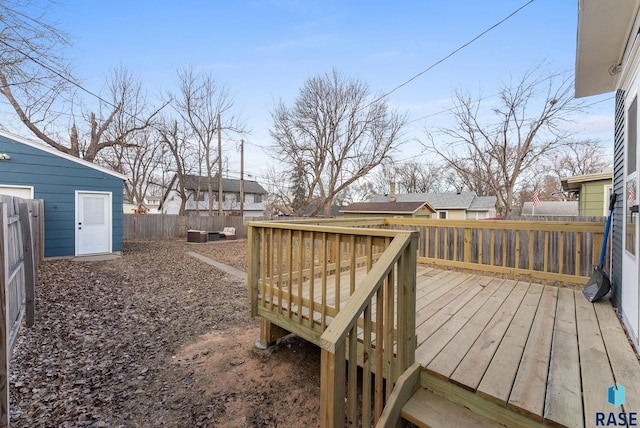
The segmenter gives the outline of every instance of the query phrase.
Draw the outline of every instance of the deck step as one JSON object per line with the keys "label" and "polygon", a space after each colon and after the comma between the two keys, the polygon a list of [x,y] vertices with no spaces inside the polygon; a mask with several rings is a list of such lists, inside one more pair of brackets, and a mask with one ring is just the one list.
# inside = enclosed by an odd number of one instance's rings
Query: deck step
{"label": "deck step", "polygon": [[503,425],[477,414],[467,408],[449,401],[448,400],[433,393],[424,388],[420,388],[405,405],[402,409],[401,416],[408,421],[419,427],[424,428],[475,427],[484,428],[505,427]]}

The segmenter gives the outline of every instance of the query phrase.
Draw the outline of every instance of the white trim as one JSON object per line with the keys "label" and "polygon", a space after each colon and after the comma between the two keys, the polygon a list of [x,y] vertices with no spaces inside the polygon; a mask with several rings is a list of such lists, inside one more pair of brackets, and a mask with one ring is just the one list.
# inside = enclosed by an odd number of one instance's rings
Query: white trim
{"label": "white trim", "polygon": [[123,180],[128,180],[127,176],[116,172],[101,166],[62,152],[51,147],[30,140],[23,137],[0,130],[0,136],[2,136],[28,146],[48,153],[93,169]]}
{"label": "white trim", "polygon": [[604,197],[603,210],[604,216],[608,216],[609,212],[609,204],[610,198],[613,192],[613,185],[611,184],[609,185],[604,185]]}
{"label": "white trim", "polygon": [[[11,184],[4,184],[0,183],[0,189],[25,189],[30,191],[30,195],[29,199],[33,199],[34,197],[34,187],[32,186],[15,185]],[[2,193],[1,190],[0,193]]]}
{"label": "white trim", "polygon": [[113,199],[112,192],[84,190],[75,190],[75,207],[74,226],[75,248],[74,252],[75,256],[80,256],[89,255],[91,254],[79,254],[79,230],[77,226],[79,222],[78,213],[79,215],[79,198],[80,194],[93,195],[104,195],[108,196],[108,209],[106,210],[108,227],[109,232],[108,235],[108,252],[103,254],[109,254],[113,253],[113,224],[112,220],[113,214]]}
{"label": "white trim", "polygon": [[[448,219],[448,211],[446,210],[437,210],[436,213],[436,218],[439,219]],[[440,217],[440,214],[443,213],[445,214],[445,216],[444,218]]]}

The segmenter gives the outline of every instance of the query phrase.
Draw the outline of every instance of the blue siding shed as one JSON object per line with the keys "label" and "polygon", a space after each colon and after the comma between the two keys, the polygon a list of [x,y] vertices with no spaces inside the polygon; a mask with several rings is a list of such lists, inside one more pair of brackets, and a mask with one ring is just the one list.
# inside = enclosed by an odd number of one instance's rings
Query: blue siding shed
{"label": "blue siding shed", "polygon": [[[8,156],[9,159],[0,159],[0,186],[33,187],[33,198],[44,200],[45,230],[45,257],[68,256],[79,255],[77,241],[80,235],[76,230],[78,194],[104,196],[103,200],[111,202],[111,207],[105,206],[102,212],[89,202],[81,212],[88,212],[92,210],[99,216],[108,218],[110,231],[110,243],[95,253],[122,252],[123,184],[126,176],[66,154],[49,147],[12,134],[0,131],[0,158]],[[85,243],[94,237],[84,235]],[[81,248],[92,248],[86,245]]]}

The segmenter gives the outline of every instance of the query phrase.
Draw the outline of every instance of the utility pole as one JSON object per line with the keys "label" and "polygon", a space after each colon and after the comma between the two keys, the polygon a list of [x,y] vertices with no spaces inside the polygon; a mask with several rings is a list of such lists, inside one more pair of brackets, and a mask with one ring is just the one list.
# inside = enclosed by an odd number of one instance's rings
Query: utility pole
{"label": "utility pole", "polygon": [[221,134],[221,125],[220,112],[217,116],[218,134],[218,179],[219,183],[218,190],[218,212],[219,216],[224,216],[223,209],[223,188],[222,165],[222,157]]}
{"label": "utility pole", "polygon": [[241,139],[240,150],[240,213],[241,219],[244,219],[244,180],[243,176],[244,166],[244,141],[245,140]]}

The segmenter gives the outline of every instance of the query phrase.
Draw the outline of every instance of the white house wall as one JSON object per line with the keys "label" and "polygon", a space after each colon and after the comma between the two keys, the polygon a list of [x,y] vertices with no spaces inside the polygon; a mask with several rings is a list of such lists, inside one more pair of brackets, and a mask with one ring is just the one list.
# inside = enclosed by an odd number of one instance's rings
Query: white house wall
{"label": "white house wall", "polygon": [[[623,242],[621,302],[623,320],[636,346],[640,335],[640,301],[638,281],[640,250],[636,232],[635,243],[635,255],[632,255],[624,249],[624,238]],[[627,113],[630,105],[636,97],[640,103],[640,50],[637,43],[625,58],[619,81],[619,87],[625,91],[625,113]],[[634,179],[638,189],[638,171],[640,167],[638,161],[635,174],[627,175],[626,166],[622,176],[624,193],[621,195],[624,205],[623,213],[628,211],[625,182],[629,179]],[[629,121],[625,120],[625,160],[627,151],[626,147],[627,141]],[[626,219],[623,214],[622,236],[626,237]],[[636,119],[637,123],[640,124],[640,120]],[[632,32],[635,36],[637,30]]]}

